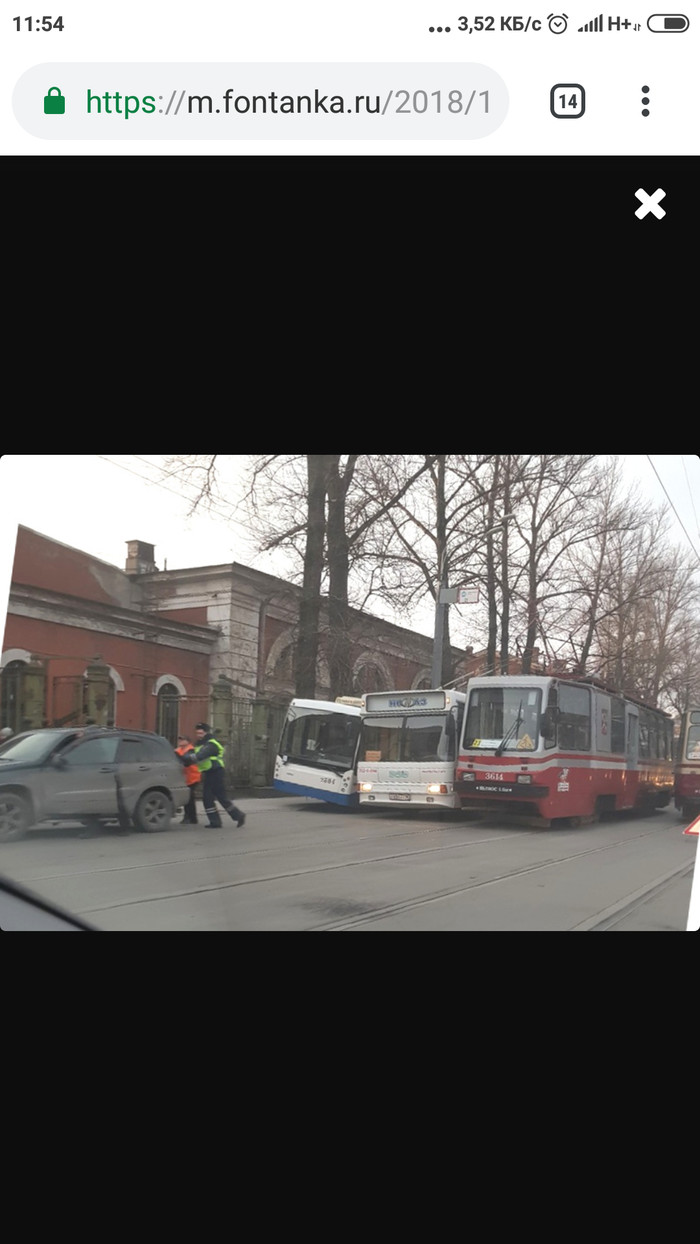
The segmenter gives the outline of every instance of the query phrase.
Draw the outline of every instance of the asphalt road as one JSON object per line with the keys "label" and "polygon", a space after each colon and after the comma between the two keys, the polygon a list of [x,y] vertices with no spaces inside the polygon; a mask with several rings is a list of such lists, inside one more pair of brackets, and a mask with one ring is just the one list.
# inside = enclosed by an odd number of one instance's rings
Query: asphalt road
{"label": "asphalt road", "polygon": [[434,811],[361,809],[351,812],[313,800],[280,797],[249,799],[235,795],[248,817],[240,831],[227,817],[221,830],[196,827],[176,825],[161,834],[107,832],[88,840],[79,839],[79,827],[35,827],[23,841],[0,845],[0,873],[105,931],[580,931],[686,931],[697,840],[683,835],[684,822],[671,807],[643,817],[620,816],[586,827],[543,829]]}

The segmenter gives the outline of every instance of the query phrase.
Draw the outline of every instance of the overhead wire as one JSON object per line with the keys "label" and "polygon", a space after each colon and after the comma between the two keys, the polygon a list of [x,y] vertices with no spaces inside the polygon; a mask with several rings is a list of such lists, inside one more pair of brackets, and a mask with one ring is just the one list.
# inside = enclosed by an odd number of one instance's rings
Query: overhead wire
{"label": "overhead wire", "polygon": [[695,509],[694,501],[686,468],[684,456],[681,454],[681,461],[682,463],[691,505],[692,508],[698,534],[700,538],[700,527]]}
{"label": "overhead wire", "polygon": [[[119,468],[148,484],[162,489],[183,500],[183,493],[167,486],[159,480],[153,479],[139,473],[123,463],[118,462],[105,455],[95,455],[108,464]],[[229,524],[234,524],[244,534],[246,538],[255,540],[256,534],[251,526],[239,519],[234,518],[230,513],[225,513],[214,505],[211,501],[207,501],[207,511]],[[131,455],[146,465],[160,469],[155,463],[150,462],[138,455]],[[191,504],[195,497],[184,495],[184,499],[187,503]],[[197,486],[184,481],[182,487],[195,488]],[[263,571],[263,573],[275,573],[271,571]],[[258,552],[254,552],[254,556],[259,556]],[[170,478],[169,474],[166,478]]]}
{"label": "overhead wire", "polygon": [[688,533],[664,485],[649,454],[644,456],[646,456],[660,484],[678,522],[681,527],[696,558],[700,565],[700,555],[696,549],[691,538]]}
{"label": "overhead wire", "polygon": [[[182,491],[177,491],[158,480],[154,480],[135,471],[131,468],[104,455],[97,455],[97,457],[111,465],[119,468],[148,484],[161,488],[182,500],[183,495]],[[230,515],[223,513],[209,502],[209,508],[219,517],[228,522],[232,521],[252,535],[252,530],[239,520],[231,519]],[[190,503],[194,498],[185,495],[184,500]],[[184,481],[182,487],[196,487]],[[146,462],[143,458],[139,459],[152,467],[157,464]],[[138,458],[137,454],[132,456]]]}

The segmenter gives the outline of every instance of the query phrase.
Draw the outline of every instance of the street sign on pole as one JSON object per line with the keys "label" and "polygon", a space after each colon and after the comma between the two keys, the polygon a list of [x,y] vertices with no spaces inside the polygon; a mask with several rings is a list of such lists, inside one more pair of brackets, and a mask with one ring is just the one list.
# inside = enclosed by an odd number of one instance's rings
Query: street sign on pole
{"label": "street sign on pole", "polygon": [[473,587],[463,587],[457,589],[457,604],[473,604],[478,603],[479,597],[479,589],[477,585]]}

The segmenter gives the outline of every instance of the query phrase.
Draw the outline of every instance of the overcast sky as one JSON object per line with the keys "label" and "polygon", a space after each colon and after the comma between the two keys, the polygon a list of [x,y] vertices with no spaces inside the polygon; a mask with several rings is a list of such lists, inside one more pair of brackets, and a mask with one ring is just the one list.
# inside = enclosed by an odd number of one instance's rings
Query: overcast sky
{"label": "overcast sky", "polygon": [[[171,569],[235,561],[284,577],[284,564],[254,552],[252,534],[243,522],[231,521],[231,506],[219,501],[216,513],[188,514],[195,491],[171,478],[163,479],[163,455],[12,455],[0,458],[0,483],[4,536],[0,550],[0,615],[4,618],[18,523],[124,569],[127,541],[136,539],[154,544],[157,567]],[[622,457],[627,481],[636,481],[643,496],[656,503],[671,500],[679,518],[673,515],[672,538],[685,549],[694,547],[700,568],[700,459],[694,455],[639,455]],[[411,624],[423,633],[431,634],[433,611],[428,607]]]}

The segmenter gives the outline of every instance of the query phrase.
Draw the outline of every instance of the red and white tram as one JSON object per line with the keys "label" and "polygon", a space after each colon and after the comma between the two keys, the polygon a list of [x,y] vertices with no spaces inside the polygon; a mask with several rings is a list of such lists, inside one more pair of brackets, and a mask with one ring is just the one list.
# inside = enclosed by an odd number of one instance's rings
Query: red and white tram
{"label": "red and white tram", "polygon": [[669,714],[619,694],[594,678],[533,675],[471,677],[456,774],[456,787],[462,808],[515,813],[540,819],[544,825],[563,817],[575,823],[596,819],[602,813],[626,809],[667,806],[673,794],[673,726]]}
{"label": "red and white tram", "polygon": [[690,708],[682,714],[675,771],[674,792],[675,807],[689,819],[696,815],[700,808],[700,708]]}

